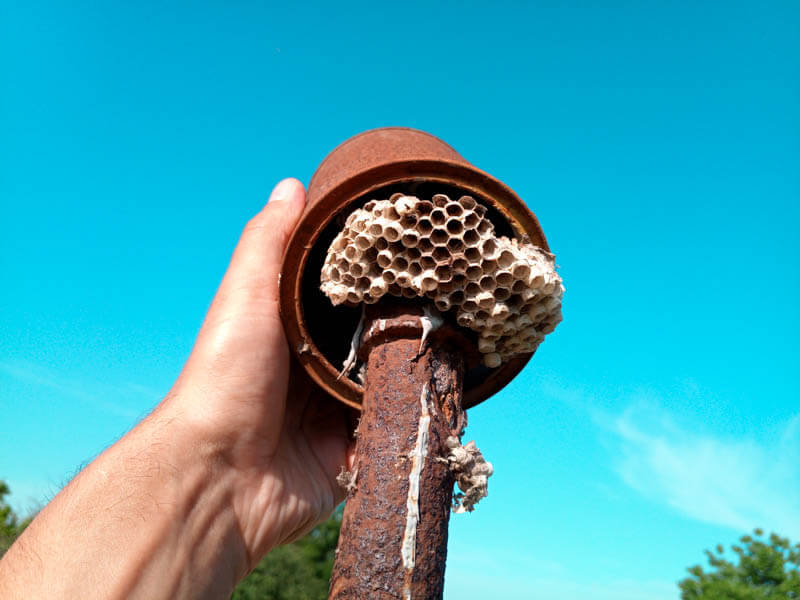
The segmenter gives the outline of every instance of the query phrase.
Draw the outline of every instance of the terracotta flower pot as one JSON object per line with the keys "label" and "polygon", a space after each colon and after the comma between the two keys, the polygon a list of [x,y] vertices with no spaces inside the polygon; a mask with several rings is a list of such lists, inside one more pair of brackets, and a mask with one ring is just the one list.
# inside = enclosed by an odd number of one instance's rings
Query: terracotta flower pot
{"label": "terracotta flower pot", "polygon": [[[354,408],[360,407],[363,390],[359,384],[345,377],[337,379],[359,319],[361,310],[340,306],[335,308],[319,289],[321,268],[329,245],[340,230],[347,215],[371,199],[383,199],[398,191],[425,198],[440,192],[455,197],[470,195],[489,209],[487,213],[497,232],[548,249],[547,243],[536,217],[513,191],[501,182],[473,166],[442,140],[424,132],[406,128],[382,128],[361,133],[342,143],[325,158],[314,174],[309,185],[307,207],[289,242],[283,261],[280,285],[280,308],[287,337],[292,350],[313,379],[330,394]],[[470,368],[465,377],[464,404],[466,408],[476,405],[497,392],[520,372],[532,355],[525,353],[493,370],[479,364]]]}

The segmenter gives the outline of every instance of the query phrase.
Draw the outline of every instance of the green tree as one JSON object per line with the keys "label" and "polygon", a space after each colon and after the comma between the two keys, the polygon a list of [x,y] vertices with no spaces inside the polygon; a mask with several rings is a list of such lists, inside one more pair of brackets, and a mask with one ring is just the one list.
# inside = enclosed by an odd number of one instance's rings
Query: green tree
{"label": "green tree", "polygon": [[325,600],[328,596],[328,588],[341,522],[342,512],[341,507],[326,521],[319,525],[304,537],[294,543],[279,547],[270,552],[244,580],[237,587],[232,596],[232,600]]}
{"label": "green tree", "polygon": [[10,489],[4,480],[0,480],[0,557],[2,557],[16,539],[30,522],[33,517],[21,520],[7,503],[4,498],[10,493]]}
{"label": "green tree", "polygon": [[740,538],[741,545],[731,545],[735,562],[726,559],[723,545],[718,545],[714,551],[705,551],[710,567],[707,572],[699,565],[688,568],[690,576],[679,582],[682,600],[757,600],[800,599],[800,544],[791,544],[789,540],[773,533],[766,540],[762,530],[756,529],[753,536],[746,535]]}

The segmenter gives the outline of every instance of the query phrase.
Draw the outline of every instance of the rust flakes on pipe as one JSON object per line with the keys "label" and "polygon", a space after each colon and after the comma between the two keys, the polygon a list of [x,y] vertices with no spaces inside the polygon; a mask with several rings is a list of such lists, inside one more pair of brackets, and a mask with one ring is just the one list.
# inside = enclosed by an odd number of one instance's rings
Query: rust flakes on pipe
{"label": "rust flakes on pipe", "polygon": [[[336,560],[331,580],[330,599],[434,599],[442,597],[448,526],[455,476],[447,461],[447,439],[460,433],[464,421],[461,406],[464,365],[460,350],[451,348],[440,330],[418,355],[422,330],[419,315],[389,315],[381,330],[380,319],[375,318],[365,324],[365,340],[371,330],[374,342],[361,350],[367,360],[364,403],[356,449],[355,471],[357,479],[345,509]],[[409,320],[418,321],[414,332],[408,328]],[[396,338],[398,330],[404,330],[404,337]]]}

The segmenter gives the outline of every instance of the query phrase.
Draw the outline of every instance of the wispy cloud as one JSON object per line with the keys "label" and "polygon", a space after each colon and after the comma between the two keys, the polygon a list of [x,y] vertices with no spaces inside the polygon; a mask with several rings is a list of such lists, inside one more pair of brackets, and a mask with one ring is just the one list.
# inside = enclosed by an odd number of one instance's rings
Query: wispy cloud
{"label": "wispy cloud", "polygon": [[0,372],[17,381],[47,389],[78,401],[93,409],[130,420],[141,416],[141,411],[130,407],[144,405],[150,407],[157,402],[161,394],[155,390],[132,382],[125,382],[114,385],[98,381],[69,377],[37,364],[21,361],[17,362],[0,362]]}
{"label": "wispy cloud", "polygon": [[[656,503],[665,504],[689,518],[742,531],[762,527],[796,539],[800,537],[800,413],[778,425],[772,440],[695,429],[678,423],[674,416],[657,402],[658,395],[651,390],[637,389],[629,393],[628,409],[616,414],[600,407],[589,390],[552,379],[542,385],[547,395],[575,411],[589,416],[603,432],[612,434],[611,455],[613,466],[625,484]],[[684,382],[679,393],[695,395],[691,382]]]}
{"label": "wispy cloud", "polygon": [[657,406],[640,404],[629,408],[616,418],[606,421],[619,442],[616,468],[624,482],[634,489],[657,502],[662,502],[691,518],[740,530],[764,527],[795,538],[800,537],[800,414],[785,423],[780,434],[771,442],[760,442],[753,439],[740,439],[695,432],[678,425],[668,413]]}

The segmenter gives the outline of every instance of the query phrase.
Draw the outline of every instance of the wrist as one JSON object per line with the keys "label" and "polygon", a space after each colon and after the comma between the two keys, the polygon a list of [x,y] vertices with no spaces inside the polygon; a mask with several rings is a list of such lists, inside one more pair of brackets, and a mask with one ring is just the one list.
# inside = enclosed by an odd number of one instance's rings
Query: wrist
{"label": "wrist", "polygon": [[[142,487],[136,491],[137,500],[127,509],[134,514],[138,511],[152,519],[154,538],[149,542],[152,549],[152,590],[168,590],[164,583],[164,577],[173,584],[172,589],[165,597],[228,597],[236,584],[249,570],[249,557],[242,538],[241,530],[234,507],[235,473],[212,449],[213,443],[199,434],[189,423],[160,407],[127,436],[120,448],[124,454],[125,478]],[[120,464],[119,457],[109,457],[110,464]]]}
{"label": "wrist", "polygon": [[247,569],[248,560],[232,505],[229,476],[197,455],[192,439],[183,427],[156,411],[76,476],[39,515],[4,557],[0,579],[0,596],[11,598],[34,597],[71,598],[226,598]]}

